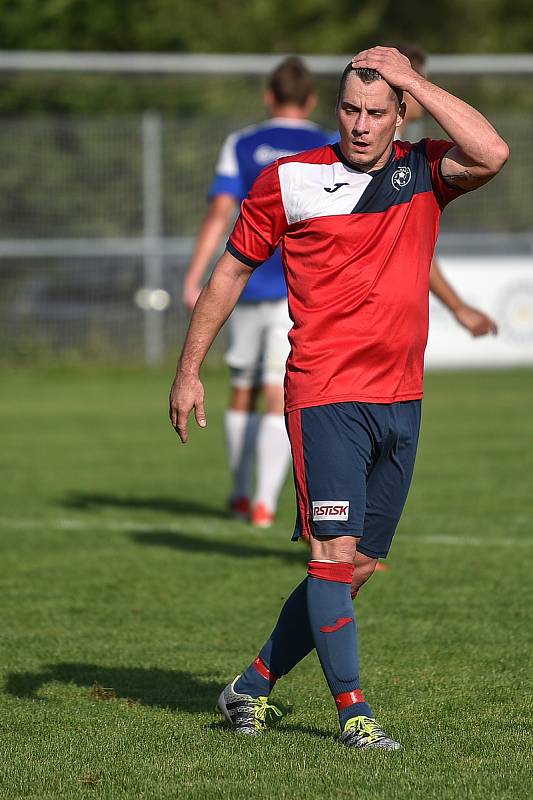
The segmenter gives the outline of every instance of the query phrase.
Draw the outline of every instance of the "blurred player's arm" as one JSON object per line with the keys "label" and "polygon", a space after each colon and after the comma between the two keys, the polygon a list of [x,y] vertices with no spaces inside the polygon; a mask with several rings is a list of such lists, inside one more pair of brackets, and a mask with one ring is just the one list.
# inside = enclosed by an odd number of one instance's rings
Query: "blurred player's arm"
{"label": "blurred player's arm", "polygon": [[219,194],[214,196],[210,203],[208,211],[204,219],[196,241],[191,261],[184,278],[182,297],[183,302],[189,312],[193,310],[202,289],[203,280],[208,267],[220,244],[221,240],[227,232],[237,205],[235,197],[230,194]]}
{"label": "blurred player's arm", "polygon": [[188,439],[188,416],[194,407],[197,424],[203,428],[207,425],[204,404],[204,389],[199,376],[201,365],[213,341],[235,306],[253,270],[226,251],[218,261],[208,282],[202,290],[194,309],[176,371],[176,375],[171,388],[169,400],[169,414],[172,424],[184,444]]}
{"label": "blurred player's arm", "polygon": [[432,292],[451,312],[456,318],[457,322],[467,329],[476,338],[490,333],[497,334],[497,326],[495,321],[483,312],[465,303],[445,277],[436,258],[431,263],[429,287]]}
{"label": "blurred player's arm", "polygon": [[463,191],[471,191],[486,183],[501,170],[508,158],[509,152],[507,145],[487,119],[473,107],[429,81],[413,69],[408,59],[394,48],[376,47],[358,54],[352,60],[354,66],[376,69],[388,83],[409,93],[440,125],[454,144],[442,159],[441,174],[446,183]]}

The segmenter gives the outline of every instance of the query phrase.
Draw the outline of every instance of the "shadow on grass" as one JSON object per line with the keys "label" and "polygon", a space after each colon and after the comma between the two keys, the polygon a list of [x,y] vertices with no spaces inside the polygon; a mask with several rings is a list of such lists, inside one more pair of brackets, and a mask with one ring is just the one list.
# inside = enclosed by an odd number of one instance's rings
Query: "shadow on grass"
{"label": "shadow on grass", "polygon": [[[287,544],[283,548],[262,546],[261,542],[250,544],[253,534],[248,533],[243,526],[240,541],[229,541],[219,538],[187,533],[173,529],[168,531],[162,530],[151,531],[147,522],[146,529],[129,533],[130,537],[136,544],[161,547],[191,553],[206,553],[223,555],[238,559],[271,557],[280,559],[288,563],[304,564],[308,557],[306,548],[291,545],[287,535]],[[99,507],[113,507],[123,509],[129,508],[133,510],[145,509],[168,512],[178,515],[186,514],[215,517],[220,519],[229,520],[230,516],[222,510],[194,502],[165,498],[144,498],[123,497],[111,494],[93,493],[71,493],[61,501],[66,508],[89,511]]]}
{"label": "shadow on grass", "polygon": [[330,739],[334,738],[333,730],[325,730],[318,728],[306,726],[291,725],[283,724],[283,731],[293,732],[299,734],[305,734],[316,738],[325,739]]}
{"label": "shadow on grass", "polygon": [[182,532],[157,530],[153,532],[147,530],[129,533],[130,538],[139,545],[162,547],[189,553],[205,553],[229,556],[236,559],[243,559],[273,557],[291,564],[305,564],[309,557],[308,549],[288,542],[285,548],[263,547],[259,545],[251,545],[243,541],[235,542],[187,534]]}
{"label": "shadow on grass", "polygon": [[86,511],[102,507],[124,509],[130,509],[134,511],[145,510],[178,514],[185,514],[198,515],[223,519],[230,519],[229,513],[223,509],[197,502],[166,497],[156,497],[144,498],[123,496],[103,493],[70,493],[60,502],[65,508]]}
{"label": "shadow on grass", "polygon": [[[9,673],[3,691],[18,698],[41,700],[40,691],[49,684],[74,685],[84,689],[88,698],[98,702],[123,703],[132,706],[136,705],[190,713],[215,712],[215,706],[223,684],[219,681],[202,680],[188,672],[128,667],[109,667],[92,664],[72,663],[49,664],[39,672]],[[288,732],[307,735],[322,739],[330,739],[333,732],[318,728],[291,724],[284,720],[279,723],[279,732]],[[225,722],[219,719],[206,725],[211,730],[229,730]],[[285,715],[290,715],[293,710],[290,706],[282,707]]]}
{"label": "shadow on grass", "polygon": [[69,663],[47,665],[41,672],[9,673],[4,687],[4,691],[17,697],[39,699],[38,691],[48,684],[59,683],[86,688],[88,696],[97,701],[116,702],[127,701],[131,704],[139,703],[146,706],[196,713],[214,710],[217,699],[222,687],[220,682],[206,681],[199,679],[188,672],[128,667],[107,667],[91,664]]}

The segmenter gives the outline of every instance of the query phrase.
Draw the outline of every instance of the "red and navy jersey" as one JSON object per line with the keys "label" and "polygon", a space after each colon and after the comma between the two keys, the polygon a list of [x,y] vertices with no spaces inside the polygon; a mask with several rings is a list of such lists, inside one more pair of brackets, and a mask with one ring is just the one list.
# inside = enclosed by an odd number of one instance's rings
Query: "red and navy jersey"
{"label": "red and navy jersey", "polygon": [[276,161],[261,173],[243,204],[227,246],[229,252],[248,266],[259,267],[280,244],[288,289],[289,307],[293,325],[289,335],[291,346],[285,382],[286,410],[346,401],[386,403],[422,398],[423,360],[428,328],[429,273],[442,208],[462,192],[445,184],[440,171],[441,160],[453,143],[424,139],[415,144],[394,141],[389,162],[382,168],[368,174],[353,168],[344,158],[338,145],[329,145]]}
{"label": "red and navy jersey", "polygon": [[[262,169],[277,159],[307,150],[313,149],[335,141],[338,137],[330,132],[326,132],[309,120],[280,117],[235,132],[227,138],[222,148],[216,168],[216,174],[209,191],[209,198],[222,194],[231,194],[239,204],[247,195]],[[261,269],[253,274],[241,296],[240,301],[250,303],[279,300],[286,297],[287,292],[280,253],[276,250]]]}

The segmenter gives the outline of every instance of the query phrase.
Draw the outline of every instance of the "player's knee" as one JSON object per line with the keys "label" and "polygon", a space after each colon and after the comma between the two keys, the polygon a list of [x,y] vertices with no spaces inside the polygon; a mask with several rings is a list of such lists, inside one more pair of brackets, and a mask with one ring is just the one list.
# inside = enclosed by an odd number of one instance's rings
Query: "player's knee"
{"label": "player's knee", "polygon": [[270,384],[265,384],[263,387],[264,398],[265,402],[265,409],[266,413],[283,415],[284,411],[284,397],[283,386]]}
{"label": "player's knee", "polygon": [[253,386],[247,387],[232,385],[230,394],[229,407],[232,410],[244,412],[248,413],[252,413],[255,409],[257,397],[257,389]]}
{"label": "player's knee", "polygon": [[313,560],[328,560],[338,562],[344,562],[355,563],[356,545],[356,539],[351,536],[319,537],[312,536],[311,541],[311,555]]}

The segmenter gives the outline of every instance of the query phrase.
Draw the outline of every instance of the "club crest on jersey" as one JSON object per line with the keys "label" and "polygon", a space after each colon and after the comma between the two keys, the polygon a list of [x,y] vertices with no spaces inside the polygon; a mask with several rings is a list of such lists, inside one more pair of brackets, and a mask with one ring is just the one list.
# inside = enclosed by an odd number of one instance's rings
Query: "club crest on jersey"
{"label": "club crest on jersey", "polygon": [[411,170],[408,166],[404,166],[395,170],[391,178],[392,186],[398,191],[402,188],[406,186],[410,182],[412,175]]}
{"label": "club crest on jersey", "polygon": [[349,505],[349,501],[313,501],[312,507],[313,509],[313,521],[319,521],[329,519],[348,521]]}

